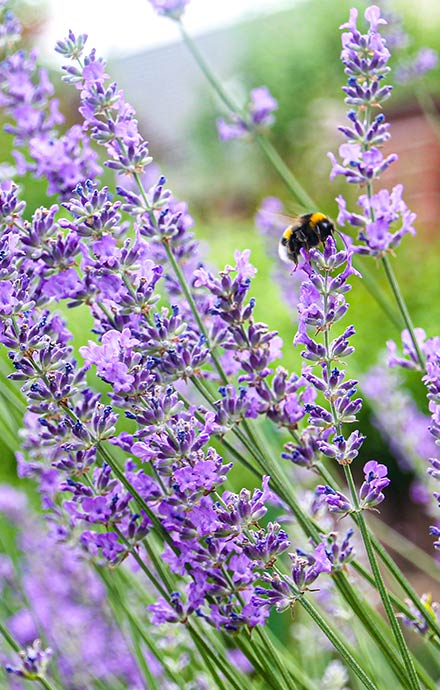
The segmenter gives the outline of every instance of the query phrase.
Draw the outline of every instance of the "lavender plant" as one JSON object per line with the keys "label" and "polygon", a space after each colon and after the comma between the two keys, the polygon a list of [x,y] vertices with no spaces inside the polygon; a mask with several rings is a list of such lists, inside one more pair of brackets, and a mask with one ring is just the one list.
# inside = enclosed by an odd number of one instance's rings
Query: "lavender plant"
{"label": "lavender plant", "polygon": [[[107,74],[105,62],[87,46],[87,36],[70,33],[55,48],[66,59],[64,80],[78,90],[82,125],[59,135],[60,120],[47,75],[35,72],[36,56],[14,51],[20,27],[2,1],[4,59],[0,68],[4,107],[16,146],[29,151],[29,159],[16,154],[17,169],[45,179],[61,203],[39,208],[29,218],[17,184],[8,179],[0,184],[1,271],[0,338],[23,396],[14,400],[23,417],[17,456],[19,476],[35,479],[50,530],[46,534],[34,519],[22,524],[31,535],[21,542],[29,577],[22,579],[20,605],[8,594],[16,610],[4,612],[0,633],[22,660],[6,665],[11,674],[47,688],[99,687],[241,688],[250,673],[252,688],[290,688],[343,687],[349,674],[353,687],[382,688],[381,674],[359,650],[357,640],[340,634],[332,615],[335,605],[351,612],[367,649],[373,650],[391,678],[406,689],[435,688],[435,682],[404,638],[398,619],[427,634],[425,644],[439,645],[440,624],[369,530],[364,514],[384,502],[389,469],[377,459],[364,462],[364,481],[357,487],[349,465],[363,454],[364,437],[359,429],[348,433],[347,424],[355,424],[362,402],[344,361],[353,354],[354,326],[340,326],[349,309],[345,296],[360,273],[352,266],[357,247],[346,239],[342,249],[331,236],[323,247],[302,254],[296,345],[302,345],[304,365],[298,374],[279,366],[284,344],[276,331],[258,320],[256,300],[249,295],[256,270],[247,251],[234,253],[234,263],[219,271],[208,265],[191,230],[193,222],[186,205],[173,196],[163,175],[149,176],[150,154],[131,106]],[[377,85],[386,71],[388,52],[378,29],[383,22],[375,6],[367,9],[368,34],[359,33],[352,10],[342,57],[350,76],[347,98],[361,100],[351,119],[363,142],[349,145],[360,154],[334,170],[357,182],[368,182],[393,160],[382,160],[378,147],[388,135],[382,119],[360,122],[358,115],[390,91]],[[302,664],[296,652],[273,637],[268,616],[301,608],[326,644],[347,666],[327,665],[320,676]],[[379,193],[363,198],[364,242],[369,254],[382,255],[412,229],[413,218],[396,190],[384,200]],[[275,103],[264,86],[251,94],[251,106],[222,130],[252,134],[280,169],[285,170],[258,128],[270,124]],[[53,607],[69,611],[82,627],[93,617],[98,642],[114,649],[112,660],[89,661],[80,631],[72,652],[53,615]],[[58,309],[60,303],[90,312],[92,339],[80,345],[78,362],[69,325]],[[389,204],[402,220],[401,230],[381,236],[372,214]],[[292,464],[314,472],[315,500],[307,505],[291,474]],[[384,584],[378,555],[410,598],[408,605]],[[186,2],[152,2],[157,11],[180,23]],[[251,472],[257,485],[239,488],[230,478],[241,464]],[[41,582],[48,583],[47,558],[48,554],[62,592],[55,587],[41,599]],[[93,142],[103,154],[103,163],[116,178],[103,188]],[[3,590],[12,589],[13,557],[2,563]],[[354,522],[347,532],[322,512],[324,507]],[[435,405],[436,358],[427,357],[430,392]],[[378,590],[392,631],[369,600]],[[328,465],[343,468],[347,487],[340,487]],[[70,608],[81,587],[91,599]],[[275,429],[284,442],[274,448],[268,428]],[[419,366],[423,358],[411,339],[409,345]],[[16,621],[32,619],[25,634]],[[351,538],[365,547],[357,557]],[[37,641],[42,627],[50,647]],[[87,662],[93,667],[90,675],[80,673]],[[318,473],[326,483],[315,485]]]}
{"label": "lavender plant", "polygon": [[421,411],[409,391],[405,388],[403,379],[396,369],[390,370],[384,361],[380,363],[370,369],[362,379],[361,384],[363,392],[367,395],[373,414],[373,422],[387,442],[401,469],[405,472],[411,472],[414,476],[410,491],[412,500],[416,503],[423,504],[429,509],[432,495],[431,482],[426,472],[426,459],[435,454],[435,444],[429,432],[429,417]]}

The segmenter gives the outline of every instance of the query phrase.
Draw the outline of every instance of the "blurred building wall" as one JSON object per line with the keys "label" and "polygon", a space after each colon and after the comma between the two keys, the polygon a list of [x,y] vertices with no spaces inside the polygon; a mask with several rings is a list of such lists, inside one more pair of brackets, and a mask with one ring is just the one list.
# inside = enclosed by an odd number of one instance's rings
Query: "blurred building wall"
{"label": "blurred building wall", "polygon": [[398,184],[404,184],[404,198],[410,209],[417,213],[417,224],[419,236],[430,236],[434,231],[438,237],[439,230],[440,208],[440,111],[439,109],[437,127],[430,122],[414,100],[409,102],[398,110],[389,113],[392,137],[383,151],[385,155],[396,151],[399,157],[397,162],[391,166],[383,178],[384,186],[392,186]]}

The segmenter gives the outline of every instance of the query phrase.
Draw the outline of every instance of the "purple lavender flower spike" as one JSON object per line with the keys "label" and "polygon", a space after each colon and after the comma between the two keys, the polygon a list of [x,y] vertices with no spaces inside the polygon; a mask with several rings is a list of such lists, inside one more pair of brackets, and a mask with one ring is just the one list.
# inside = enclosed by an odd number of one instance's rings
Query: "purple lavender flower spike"
{"label": "purple lavender flower spike", "polygon": [[337,198],[339,209],[338,222],[341,226],[350,225],[358,230],[357,244],[348,238],[354,252],[371,256],[382,257],[396,248],[406,234],[415,234],[414,224],[415,216],[408,208],[402,198],[403,185],[396,185],[391,191],[383,189],[374,194],[372,185],[398,157],[394,153],[385,158],[379,148],[390,138],[389,127],[382,112],[373,117],[373,108],[380,108],[382,104],[391,94],[392,87],[382,83],[390,69],[387,64],[390,56],[385,39],[380,32],[381,26],[386,24],[379,8],[373,5],[365,11],[365,17],[370,26],[367,34],[362,34],[357,27],[357,10],[352,10],[349,23],[343,25],[341,58],[348,78],[347,86],[342,88],[346,95],[345,102],[352,108],[347,112],[348,124],[339,128],[348,141],[339,148],[339,161],[332,152],[328,154],[332,164],[331,179],[339,175],[344,176],[347,182],[369,187],[369,192],[360,196],[357,203],[361,208],[361,213],[349,211],[343,196]]}
{"label": "purple lavender flower spike", "polygon": [[[300,442],[287,444],[283,457],[291,459],[294,463],[311,468],[315,463],[315,454],[322,453],[328,457],[336,459],[342,465],[350,464],[357,456],[362,445],[364,438],[357,430],[347,437],[341,431],[342,424],[354,423],[362,404],[361,398],[357,397],[357,381],[347,378],[344,370],[339,368],[340,361],[355,351],[349,341],[355,333],[354,326],[347,327],[341,335],[331,340],[328,335],[332,327],[344,317],[349,307],[344,296],[351,288],[348,279],[353,275],[358,275],[352,265],[352,253],[349,247],[344,250],[338,250],[332,237],[327,239],[323,252],[311,249],[308,260],[304,257],[303,269],[307,276],[301,285],[298,307],[299,317],[298,330],[293,343],[306,346],[301,354],[308,364],[303,365],[302,378],[309,384],[310,389],[304,402],[304,411],[309,417],[309,431],[303,434]],[[322,395],[329,405],[318,405],[313,398],[318,394]],[[322,343],[317,335],[324,332],[328,334]],[[313,328],[313,337],[309,332]]]}
{"label": "purple lavender flower spike", "polygon": [[68,65],[64,67],[66,74],[64,80],[81,88],[81,105],[79,110],[84,119],[85,128],[89,130],[93,139],[106,148],[108,155],[107,166],[114,170],[131,175],[142,175],[146,167],[153,160],[149,155],[147,142],[143,141],[138,130],[138,124],[132,107],[124,101],[122,92],[118,90],[115,83],[108,85],[104,61],[96,57],[96,53],[93,49],[90,54],[84,55],[86,36],[75,37],[70,33],[68,39],[57,44],[56,50],[69,58],[79,60],[81,67]]}
{"label": "purple lavender flower spike", "polygon": [[[65,121],[58,108],[58,100],[53,97],[54,90],[46,70],[37,69],[37,54],[35,50],[28,54],[23,49],[8,55],[0,64],[0,107],[4,109],[9,119],[5,127],[6,131],[13,135],[18,150],[15,151],[16,171],[19,176],[31,171],[36,177],[47,179],[49,194],[58,193],[65,198],[73,190],[77,183],[100,174],[101,169],[97,164],[97,154],[90,148],[88,140],[79,125],[72,125],[63,136],[57,132],[57,127]],[[6,14],[6,23],[5,30],[7,35],[14,35],[14,42],[21,30],[15,19]],[[31,158],[26,158],[22,150],[26,146]]]}

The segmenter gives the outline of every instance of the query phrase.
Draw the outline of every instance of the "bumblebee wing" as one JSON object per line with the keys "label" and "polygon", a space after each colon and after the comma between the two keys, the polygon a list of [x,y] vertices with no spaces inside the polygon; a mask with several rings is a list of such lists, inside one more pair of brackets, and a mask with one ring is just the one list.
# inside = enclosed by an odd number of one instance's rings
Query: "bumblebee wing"
{"label": "bumblebee wing", "polygon": [[281,222],[287,225],[299,225],[302,221],[302,214],[277,213],[272,214]]}

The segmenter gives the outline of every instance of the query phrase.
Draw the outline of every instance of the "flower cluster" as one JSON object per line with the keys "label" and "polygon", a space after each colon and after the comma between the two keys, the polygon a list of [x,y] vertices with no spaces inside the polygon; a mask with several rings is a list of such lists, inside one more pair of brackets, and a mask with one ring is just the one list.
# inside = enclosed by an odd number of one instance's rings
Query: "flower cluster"
{"label": "flower cluster", "polygon": [[20,666],[5,665],[7,672],[29,680],[38,680],[45,677],[46,668],[53,653],[51,648],[43,649],[41,641],[36,639],[33,644],[25,649],[20,651],[19,655],[20,659]]}
{"label": "flower cluster", "polygon": [[[209,291],[211,303],[210,314],[213,319],[209,334],[210,343],[218,342],[224,351],[221,357],[222,367],[227,374],[238,374],[238,381],[242,387],[242,401],[246,400],[246,409],[245,416],[253,418],[264,414],[275,423],[290,430],[296,429],[299,422],[305,415],[305,404],[312,402],[314,398],[314,392],[304,377],[289,373],[282,367],[273,368],[273,364],[281,355],[282,340],[275,331],[270,331],[266,324],[254,321],[255,299],[251,298],[247,302],[247,294],[251,285],[251,279],[257,270],[249,263],[249,251],[235,253],[236,267],[228,266],[217,277],[202,267],[194,272],[196,287],[203,287]],[[227,389],[223,399],[233,392]]]}
{"label": "flower cluster", "polygon": [[[264,624],[273,609],[280,611],[300,602],[314,612],[310,595],[322,573],[337,575],[331,580],[344,582],[346,566],[353,559],[352,532],[323,534],[334,526],[327,511],[325,528],[311,521],[272,455],[267,427],[283,433],[284,459],[325,474],[325,462],[336,460],[350,480],[351,498],[333,486],[319,485],[310,502],[336,513],[350,513],[373,509],[382,502],[389,480],[387,467],[372,459],[364,465],[364,483],[355,489],[349,467],[361,452],[365,437],[357,430],[347,433],[345,425],[355,423],[362,404],[355,381],[345,374],[345,359],[353,353],[354,326],[339,328],[349,306],[344,295],[351,289],[353,247],[330,236],[322,248],[302,252],[296,345],[301,345],[304,363],[300,376],[276,365],[283,344],[277,332],[258,320],[256,302],[250,292],[255,271],[248,251],[236,251],[233,263],[217,273],[202,261],[186,205],[174,198],[163,177],[154,167],[133,110],[93,49],[88,52],[86,35],[69,34],[56,48],[66,58],[65,81],[78,89],[83,127],[58,139],[59,112],[45,74],[36,72],[35,55],[8,54],[0,69],[4,109],[14,119],[15,145],[29,148],[33,161],[16,160],[47,180],[63,202],[27,215],[16,186],[10,181],[0,183],[0,342],[8,354],[12,380],[20,384],[25,410],[18,461],[19,475],[37,480],[51,530],[25,526],[20,548],[26,565],[21,604],[13,597],[14,561],[0,559],[0,590],[14,603],[7,625],[25,649],[21,664],[7,669],[16,676],[44,682],[49,652],[35,642],[43,628],[42,640],[53,648],[53,667],[71,687],[114,686],[113,681],[133,690],[150,678],[162,687],[177,687],[176,658],[169,669],[153,635],[143,633],[142,610],[154,626],[175,625],[188,643],[185,658],[195,647],[218,685],[213,638],[224,652],[223,633],[236,634],[256,672],[266,670],[271,684],[279,662],[275,654],[267,668],[247,643],[251,629]],[[355,107],[344,162],[333,171],[367,184],[393,161],[381,158],[379,147],[389,135],[381,117],[372,122],[362,113],[386,99],[390,91],[380,83],[387,70],[388,52],[376,29],[383,21],[374,5],[365,13],[371,29],[365,37],[358,32],[354,12],[345,28],[343,58],[349,78],[347,100]],[[382,254],[397,243],[402,229],[375,246],[374,236],[390,229],[371,226],[392,212],[407,225],[413,221],[397,187],[388,195],[368,194],[359,201],[368,222],[359,221],[370,253]],[[220,126],[224,139],[245,135],[271,124],[276,103],[265,86],[253,90],[245,113]],[[59,303],[88,312],[92,328],[89,342],[77,351],[68,325],[57,309]],[[427,381],[434,419],[431,432],[439,438],[438,354],[427,345]],[[117,179],[114,189],[100,186],[95,155],[88,157],[89,138],[105,152],[105,164]],[[255,474],[257,488],[239,488],[230,481],[235,457]],[[291,536],[284,528],[294,514],[312,546],[291,551]],[[157,11],[178,21],[188,0],[150,0]],[[114,595],[115,611],[126,619],[127,643],[110,620],[106,590],[98,575]],[[352,655],[315,610],[314,619],[346,660]],[[10,14],[5,17],[8,46],[17,30]],[[3,506],[20,514],[20,500],[7,495]],[[218,672],[228,680],[227,654],[221,654]],[[59,610],[69,618],[69,637],[60,627]],[[439,462],[432,460],[432,475],[440,475]],[[51,155],[59,157],[60,169],[49,163]],[[210,688],[202,673],[200,686]],[[364,680],[358,663],[353,670]],[[352,596],[347,578],[344,591]]]}
{"label": "flower cluster", "polygon": [[[365,479],[359,490],[358,497],[359,509],[371,509],[381,503],[385,498],[383,491],[390,483],[387,466],[372,460],[365,464],[363,470]],[[326,504],[330,512],[347,514],[355,510],[351,500],[347,498],[344,494],[327,485],[318,485],[316,492],[318,498]]]}
{"label": "flower cluster", "polygon": [[[185,212],[165,188],[162,176],[149,190],[142,186],[150,159],[132,111],[115,84],[108,84],[103,62],[93,52],[85,54],[86,37],[70,34],[56,49],[82,66],[66,66],[67,80],[81,89],[81,112],[93,139],[107,150],[109,168],[128,174],[138,186],[138,194],[125,187],[117,187],[123,203],[90,181],[78,185],[63,205],[71,216],[57,221],[58,207],[37,210],[28,222],[15,187],[4,183],[0,196],[3,252],[3,294],[1,340],[7,349],[28,404],[19,469],[21,475],[38,478],[45,506],[53,511],[61,538],[75,537],[90,555],[115,566],[130,556],[146,559],[145,540],[153,529],[166,541],[164,559],[176,576],[186,575],[178,593],[152,607],[155,620],[182,620],[195,611],[213,625],[231,631],[263,622],[268,612],[251,602],[259,579],[290,543],[279,524],[259,525],[271,495],[265,478],[263,491],[218,494],[231,467],[209,444],[211,437],[224,434],[244,417],[264,413],[293,426],[302,415],[297,380],[279,369],[270,389],[265,384],[281,344],[277,334],[253,319],[255,300],[245,301],[255,269],[250,265],[248,253],[236,254],[236,268],[227,267],[217,279],[202,266],[191,274],[191,261],[195,253]],[[209,399],[212,412],[179,399],[178,391],[188,382],[211,377],[211,349],[222,343],[220,374],[223,366],[242,375],[240,380],[252,393],[246,401],[246,390],[230,385],[221,388],[221,401]],[[91,310],[97,339],[80,349],[86,365],[79,367],[72,354],[71,336],[61,318],[47,308],[53,301],[66,300],[70,306],[85,305]],[[86,370],[92,369],[110,388],[110,406],[86,384]],[[162,282],[163,292],[157,292],[164,273],[161,263],[168,250],[184,269]],[[200,311],[207,315],[203,326],[180,294],[188,289],[187,273]],[[116,429],[121,410],[136,428],[131,434]],[[132,456],[120,469],[110,443]],[[176,302],[155,311],[155,305],[168,293]],[[135,228],[122,221],[121,211],[130,212]]]}
{"label": "flower cluster", "polygon": [[415,473],[415,477],[410,490],[412,500],[417,503],[429,504],[431,499],[429,477],[426,473],[426,458],[433,456],[435,452],[435,444],[429,433],[429,417],[420,411],[409,391],[404,388],[402,378],[396,369],[391,370],[383,364],[378,364],[371,369],[362,377],[361,385],[373,413],[373,422],[389,445],[390,449],[403,471]]}
{"label": "flower cluster", "polygon": [[[169,381],[190,376],[189,351],[194,365],[195,350],[188,351],[190,341],[176,311],[170,319],[157,315],[151,325],[142,312],[134,316],[131,330],[119,320],[121,331],[100,322],[101,344],[92,343],[82,349],[88,367],[93,365],[101,379],[112,384],[115,407],[123,407],[138,426],[134,438],[125,433],[117,434],[115,427],[117,416],[112,407],[99,404],[99,397],[85,385],[85,368],[78,369],[72,357],[65,324],[42,308],[35,307],[25,315],[17,313],[14,321],[4,314],[2,340],[9,349],[16,371],[12,376],[21,381],[29,403],[24,448],[28,457],[20,462],[20,473],[39,477],[46,504],[55,510],[55,495],[60,492],[71,496],[63,505],[69,519],[69,529],[79,529],[81,545],[91,554],[117,564],[136,548],[142,552],[142,542],[153,526],[166,533],[169,546],[165,557],[174,573],[190,575],[191,581],[187,587],[185,615],[196,610],[214,625],[230,630],[262,622],[264,618],[251,602],[254,585],[260,574],[290,543],[278,524],[270,524],[265,531],[258,523],[270,495],[267,488],[252,495],[244,490],[238,495],[225,492],[216,503],[211,497],[224,482],[231,467],[211,447],[205,448],[218,426],[215,412],[197,413],[192,408],[184,409]],[[112,453],[104,447],[107,440],[117,444],[153,468],[156,480],[131,461],[127,461],[124,480],[112,474]],[[33,262],[34,280],[28,279],[25,288],[28,305],[36,302],[40,280]],[[10,251],[11,272],[23,252],[21,239],[18,235],[14,253]],[[227,405],[221,409],[233,416],[237,410]],[[100,467],[95,465],[101,453],[105,461]],[[47,459],[42,460],[41,448],[47,448]],[[46,255],[41,251],[39,260],[45,266]],[[70,287],[72,298],[78,289],[75,285]],[[115,306],[113,321],[118,322],[118,313]],[[230,391],[223,392],[230,400]]]}
{"label": "flower cluster", "polygon": [[[97,163],[97,157],[80,125],[73,125],[63,134],[59,133],[58,128],[64,121],[57,99],[53,98],[54,89],[48,77],[47,71],[38,67],[36,50],[28,53],[22,50],[11,52],[20,34],[21,28],[13,15],[6,10],[3,1],[0,10],[5,21],[3,25],[6,38],[3,47],[7,52],[0,64],[0,106],[9,117],[5,129],[14,136],[16,168],[17,174],[22,175],[29,171],[39,178],[45,178],[48,183],[48,194],[58,193],[62,198],[69,194],[77,183],[89,177],[94,177],[100,173],[100,168]],[[28,151],[29,159],[24,155],[23,150]]]}
{"label": "flower cluster", "polygon": [[338,533],[331,533],[326,536],[323,542],[325,547],[326,554],[332,565],[332,572],[343,570],[346,566],[354,557],[354,548],[351,542],[354,533],[353,529],[348,529],[340,544],[338,542]]}
{"label": "flower cluster", "polygon": [[269,586],[257,588],[254,600],[261,608],[269,609],[273,607],[278,611],[282,611],[293,606],[299,595],[310,589],[310,587],[322,572],[331,573],[332,565],[326,553],[324,544],[320,544],[311,555],[299,550],[290,556],[292,564],[290,577],[282,577],[277,573],[265,576],[262,580]]}
{"label": "flower cluster", "polygon": [[94,49],[88,54],[84,54],[87,38],[84,34],[76,36],[71,31],[66,39],[57,43],[56,49],[62,56],[75,62],[75,64],[70,63],[64,67],[66,74],[64,79],[67,83],[76,84],[81,91],[81,105],[79,110],[84,120],[85,128],[90,131],[92,139],[105,146],[109,158],[106,162],[107,166],[121,173],[132,175],[142,175],[152,159],[149,155],[147,142],[143,140],[139,132],[133,109],[124,99],[116,83],[106,84],[105,62],[96,56]]}
{"label": "flower cluster", "polygon": [[348,79],[347,86],[342,88],[346,95],[345,101],[350,107],[347,116],[350,124],[339,128],[348,141],[341,145],[339,151],[341,163],[329,152],[332,165],[331,179],[340,174],[350,183],[368,187],[368,192],[360,196],[358,202],[362,212],[354,212],[347,209],[346,202],[342,195],[337,198],[339,209],[338,222],[341,226],[348,225],[358,229],[358,243],[352,247],[357,253],[380,257],[396,248],[406,233],[415,234],[413,224],[416,216],[408,208],[402,198],[403,185],[396,185],[392,190],[382,189],[374,194],[372,190],[373,184],[398,157],[393,153],[384,158],[380,148],[390,138],[389,127],[382,112],[373,118],[374,108],[380,108],[382,103],[390,96],[392,87],[382,83],[390,69],[387,65],[390,55],[384,38],[378,30],[379,25],[386,23],[377,6],[371,6],[365,12],[365,17],[369,24],[369,31],[362,35],[357,26],[357,10],[351,9],[349,22],[343,25],[342,43],[343,47],[341,57]]}
{"label": "flower cluster", "polygon": [[221,117],[217,121],[217,128],[220,139],[224,141],[243,138],[252,133],[255,129],[271,127],[275,120],[273,113],[278,108],[278,104],[275,98],[270,94],[269,89],[265,86],[261,86],[251,90],[248,103],[240,114],[235,113],[230,116],[228,121]]}

